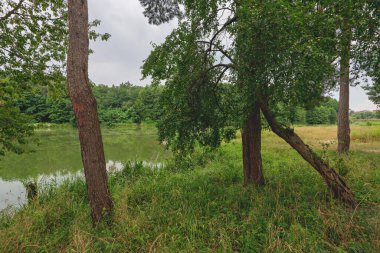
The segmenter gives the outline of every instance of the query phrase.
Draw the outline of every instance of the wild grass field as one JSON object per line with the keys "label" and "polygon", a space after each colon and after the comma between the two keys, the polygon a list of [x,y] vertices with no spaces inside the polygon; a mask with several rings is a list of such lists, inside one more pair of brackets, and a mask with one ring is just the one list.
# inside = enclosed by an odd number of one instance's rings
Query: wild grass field
{"label": "wild grass field", "polygon": [[265,187],[243,186],[242,177],[241,142],[238,138],[209,155],[193,155],[194,164],[190,169],[180,170],[173,164],[164,169],[156,170],[145,168],[140,164],[131,165],[109,178],[115,209],[113,223],[104,223],[94,229],[91,223],[85,184],[80,180],[66,183],[59,188],[47,187],[34,202],[23,208],[13,216],[2,214],[0,224],[0,252],[364,252],[380,252],[380,126],[353,125],[352,130],[352,153],[339,159],[335,153],[336,126],[296,127],[295,131],[345,177],[354,192],[359,204],[353,211],[332,198],[319,175],[289,146],[269,131],[263,132],[263,160],[266,183]]}

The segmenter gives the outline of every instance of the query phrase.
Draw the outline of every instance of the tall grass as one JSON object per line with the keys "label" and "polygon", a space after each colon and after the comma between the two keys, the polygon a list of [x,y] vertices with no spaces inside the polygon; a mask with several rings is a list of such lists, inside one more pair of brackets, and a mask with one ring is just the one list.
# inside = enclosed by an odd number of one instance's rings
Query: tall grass
{"label": "tall grass", "polygon": [[366,143],[376,142],[380,142],[380,127],[378,126],[369,126],[367,127],[363,127],[358,131],[353,132],[351,138],[352,136],[352,140],[361,142]]}
{"label": "tall grass", "polygon": [[111,190],[115,205],[114,224],[102,224],[94,229],[89,218],[89,211],[85,185],[81,180],[67,182],[60,187],[44,191],[37,200],[21,210],[11,218],[3,214],[0,223],[0,252],[203,252],[380,252],[380,156],[371,153],[355,152],[348,157],[338,158],[332,152],[327,154],[331,164],[345,169],[347,178],[355,193],[360,204],[356,210],[349,210],[331,197],[320,177],[292,150],[284,147],[276,149],[264,147],[263,159],[267,183],[265,187],[242,186],[241,147],[239,143],[230,143],[214,154],[214,158],[185,171],[168,168],[156,170],[145,168],[138,163],[127,167],[122,172],[110,177]]}

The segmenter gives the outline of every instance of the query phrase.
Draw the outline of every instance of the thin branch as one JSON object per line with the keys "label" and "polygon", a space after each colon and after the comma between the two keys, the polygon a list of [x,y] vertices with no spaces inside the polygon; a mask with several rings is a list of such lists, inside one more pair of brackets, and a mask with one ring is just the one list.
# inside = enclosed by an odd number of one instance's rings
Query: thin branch
{"label": "thin branch", "polygon": [[237,21],[237,16],[235,16],[233,17],[226,22],[214,35],[211,39],[210,42],[212,44],[214,44],[214,41],[221,32],[231,24]]}
{"label": "thin branch", "polygon": [[231,8],[227,7],[223,7],[218,9],[217,8],[217,12],[223,11],[227,10],[233,13],[236,11]]}
{"label": "thin branch", "polygon": [[218,77],[216,82],[215,85],[216,86],[219,84],[225,73],[229,68],[230,67],[225,67],[223,71],[222,71]]}
{"label": "thin branch", "polygon": [[[231,24],[238,20],[237,16],[234,16],[225,23],[224,24],[221,28],[217,31],[216,32],[209,42],[209,48],[205,51],[207,52],[211,52],[212,50],[212,46],[215,44],[214,41],[222,31],[226,28]],[[208,53],[206,53],[204,59],[206,63]],[[231,58],[231,59],[233,58],[229,57],[227,58]]]}
{"label": "thin branch", "polygon": [[226,51],[221,47],[215,44],[213,44],[209,41],[205,41],[201,40],[200,41],[196,41],[197,43],[201,43],[210,45],[209,49],[205,52],[209,51],[213,51],[212,48],[213,45],[217,50],[218,51],[220,52],[225,56],[233,63],[235,64],[234,60],[233,59],[228,53],[227,51]]}
{"label": "thin branch", "polygon": [[206,72],[208,72],[214,69],[219,67],[232,68],[236,68],[234,64],[228,64],[220,63],[215,65],[214,65],[207,69]]}
{"label": "thin branch", "polygon": [[61,16],[54,18],[49,18],[41,16],[36,16],[26,15],[21,13],[15,12],[14,15],[17,15],[25,19],[27,18],[30,19],[35,18],[42,21],[53,21],[60,20],[64,21],[65,19],[65,17]]}
{"label": "thin branch", "polygon": [[6,16],[0,17],[0,21],[3,21],[7,19],[12,15],[16,13],[18,9],[20,9],[22,5],[25,0],[20,0],[18,4],[11,10],[6,14],[4,15]]}

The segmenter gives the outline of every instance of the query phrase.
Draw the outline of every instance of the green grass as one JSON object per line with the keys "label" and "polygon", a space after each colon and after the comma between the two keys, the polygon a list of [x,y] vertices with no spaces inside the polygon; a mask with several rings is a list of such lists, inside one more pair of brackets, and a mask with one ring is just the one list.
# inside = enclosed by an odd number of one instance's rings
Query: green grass
{"label": "green grass", "polygon": [[375,126],[380,126],[380,119],[353,119],[352,121],[351,119],[351,124],[353,125],[366,126],[370,125]]}
{"label": "green grass", "polygon": [[361,132],[354,132],[352,135],[352,140],[358,140],[361,142],[367,143],[376,142],[380,142],[380,127],[378,126],[369,126],[364,129],[362,129]]}
{"label": "green grass", "polygon": [[[263,161],[267,183],[264,187],[242,186],[241,146],[239,140],[226,144],[204,165],[194,165],[191,170],[175,171],[167,169],[153,171],[140,166],[130,167],[110,178],[111,190],[115,205],[114,221],[112,225],[106,224],[93,228],[89,216],[89,210],[84,181],[67,182],[59,188],[51,187],[46,188],[37,200],[21,210],[11,218],[3,214],[0,223],[0,252],[202,252],[380,252],[380,154],[355,149],[349,156],[339,159],[332,150],[323,153],[332,165],[343,171],[360,204],[355,210],[349,210],[332,198],[318,174],[300,158],[298,154],[271,133],[265,131],[263,145]],[[360,144],[359,139],[354,141],[354,147]],[[301,136],[304,129],[300,129]]]}

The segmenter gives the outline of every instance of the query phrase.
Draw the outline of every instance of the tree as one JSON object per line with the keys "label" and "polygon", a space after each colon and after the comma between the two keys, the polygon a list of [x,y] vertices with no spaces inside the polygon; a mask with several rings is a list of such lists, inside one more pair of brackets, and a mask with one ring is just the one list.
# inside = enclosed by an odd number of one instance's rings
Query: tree
{"label": "tree", "polygon": [[141,5],[145,8],[144,12],[143,12],[146,17],[148,17],[149,23],[157,25],[162,23],[167,22],[174,18],[176,16],[180,14],[180,11],[178,3],[180,1],[174,0],[140,0]]}
{"label": "tree", "polygon": [[65,1],[55,0],[48,1],[40,0],[5,0],[0,3],[0,71],[4,73],[12,79],[18,81],[19,85],[32,84],[47,85],[53,80],[62,80],[63,76],[61,75],[64,62],[67,44],[66,36],[67,34],[67,18],[66,5]]}
{"label": "tree", "polygon": [[[7,106],[1,109],[14,113],[15,102],[21,96],[26,93],[33,93],[36,87],[44,87],[50,90],[63,90],[65,79],[65,68],[67,45],[67,1],[57,0],[4,0],[0,2],[0,80],[6,80],[6,88],[1,91],[7,93]],[[101,23],[99,20],[95,20],[89,24],[89,32],[90,38],[94,40],[98,38],[105,40],[109,38],[109,34],[99,34],[92,29]],[[21,120],[19,121],[12,121],[16,128],[24,129],[28,128],[32,130],[29,120]],[[20,135],[25,132],[24,141],[33,131],[20,131]],[[39,121],[48,121],[47,114],[38,118]],[[28,118],[19,116],[18,119]],[[9,98],[13,98],[12,102]]]}
{"label": "tree", "polygon": [[[36,0],[5,0],[0,2],[0,96],[1,94],[0,106],[3,122],[1,132],[1,138],[2,142],[1,154],[4,155],[5,151],[22,152],[21,144],[25,143],[27,139],[32,133],[33,128],[30,124],[30,118],[25,115],[15,108],[15,103],[24,92],[37,84],[42,85],[49,85],[53,82],[64,79],[61,72],[65,59],[66,37],[66,10],[64,1],[54,0],[50,1]],[[6,117],[14,115],[11,119]]]}
{"label": "tree", "polygon": [[365,17],[363,24],[357,31],[358,35],[363,38],[358,45],[357,49],[358,53],[356,55],[357,60],[361,68],[365,70],[366,74],[372,79],[367,82],[366,88],[368,91],[369,98],[376,104],[380,107],[380,42],[380,11],[379,13],[380,6],[380,2],[376,0],[366,0],[366,11],[363,16]]}
{"label": "tree", "polygon": [[350,133],[349,110],[349,99],[350,77],[351,41],[353,36],[352,31],[352,14],[353,8],[351,0],[347,0],[340,9],[342,14],[342,20],[340,27],[341,32],[340,45],[340,87],[339,100],[338,123],[338,153],[341,154],[349,151],[350,145]]}
{"label": "tree", "polygon": [[144,76],[152,75],[154,83],[165,81],[163,109],[166,113],[159,126],[160,138],[166,140],[174,149],[191,150],[197,139],[200,144],[219,145],[221,138],[221,131],[224,127],[232,125],[243,129],[243,155],[245,182],[260,184],[262,181],[260,151],[260,109],[274,132],[290,144],[312,166],[319,172],[335,196],[351,206],[355,204],[353,194],[342,178],[316,154],[291,130],[279,124],[273,112],[280,104],[287,110],[294,106],[311,104],[321,99],[324,92],[335,85],[330,81],[335,71],[331,63],[336,55],[334,39],[335,33],[332,16],[316,10],[314,2],[277,0],[273,1],[215,1],[175,1],[182,4],[185,12],[181,14],[178,29],[168,36],[164,44],[155,47],[143,67]]}
{"label": "tree", "polygon": [[379,79],[375,79],[376,81],[376,83],[371,86],[368,86],[367,89],[368,90],[367,94],[369,95],[369,99],[375,104],[379,107],[380,107],[380,84]]}
{"label": "tree", "polygon": [[87,190],[91,208],[93,222],[97,223],[105,217],[112,214],[113,206],[112,200],[108,189],[107,174],[103,145],[100,126],[97,111],[96,101],[94,97],[89,83],[88,74],[89,39],[88,34],[88,5],[86,0],[79,1],[75,0],[68,0],[69,24],[69,46],[67,58],[67,83],[69,95],[73,106],[77,124],[81,149],[82,161],[83,161]]}
{"label": "tree", "polygon": [[340,64],[340,76],[339,83],[340,89],[338,119],[338,153],[341,154],[348,152],[350,148],[350,133],[349,110],[349,89],[352,80],[362,80],[366,83],[365,86],[368,86],[368,76],[375,79],[378,75],[379,65],[379,46],[380,16],[378,11],[380,7],[379,1],[373,0],[361,0],[357,1],[349,0],[341,0],[337,1],[321,1],[320,6],[322,11],[329,12],[334,15],[336,20],[337,38],[339,42],[337,58]]}

